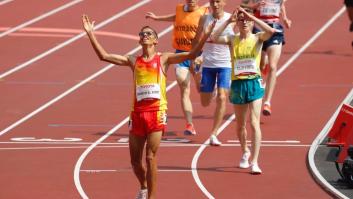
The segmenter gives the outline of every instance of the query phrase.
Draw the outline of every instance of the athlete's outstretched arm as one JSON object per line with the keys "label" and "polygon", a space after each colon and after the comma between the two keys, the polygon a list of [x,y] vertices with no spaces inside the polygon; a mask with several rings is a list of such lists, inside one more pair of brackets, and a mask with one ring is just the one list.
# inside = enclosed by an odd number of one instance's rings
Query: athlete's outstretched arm
{"label": "athlete's outstretched arm", "polygon": [[107,53],[103,47],[100,44],[96,38],[94,34],[94,20],[92,23],[91,21],[87,15],[83,15],[82,18],[83,26],[92,45],[96,53],[101,60],[109,62],[117,65],[121,65],[132,66],[132,63],[128,56],[124,56],[120,55]]}
{"label": "athlete's outstretched arm", "polygon": [[174,14],[164,15],[158,16],[156,15],[152,12],[147,12],[145,16],[148,19],[152,19],[156,21],[165,21],[174,22],[175,20],[176,15]]}

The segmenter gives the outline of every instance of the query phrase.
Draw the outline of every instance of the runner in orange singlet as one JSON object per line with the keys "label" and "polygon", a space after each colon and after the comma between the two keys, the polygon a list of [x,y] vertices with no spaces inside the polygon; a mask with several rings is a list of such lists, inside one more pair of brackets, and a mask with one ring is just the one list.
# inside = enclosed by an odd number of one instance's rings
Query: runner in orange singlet
{"label": "runner in orange singlet", "polygon": [[[172,41],[173,47],[176,51],[176,53],[187,52],[191,50],[193,41],[195,37],[200,17],[208,12],[208,7],[200,7],[198,4],[198,0],[186,0],[186,4],[178,4],[176,7],[176,13],[167,15],[157,16],[151,12],[146,13],[146,18],[150,18],[157,21],[165,21],[174,22],[174,26],[173,35]],[[181,103],[184,116],[186,120],[186,127],[184,133],[186,135],[195,135],[196,133],[192,120],[192,115],[193,111],[192,104],[190,98],[190,74],[194,74],[193,67],[189,67],[193,64],[193,60],[186,60],[182,62],[175,65],[176,78],[180,89],[181,99]]]}
{"label": "runner in orange singlet", "polygon": [[[120,55],[107,53],[97,40],[94,34],[94,22],[91,22],[87,15],[83,15],[82,19],[84,28],[96,53],[100,59],[118,65],[122,65],[129,66],[133,72],[134,76],[134,100],[130,118],[129,147],[132,167],[134,172],[140,183],[140,189],[136,198],[142,199],[146,198],[153,199],[156,197],[156,184],[157,168],[156,155],[164,129],[166,122],[167,99],[166,98],[166,77],[165,72],[170,64],[179,63],[187,59],[193,59],[197,56],[206,40],[209,36],[214,27],[215,23],[212,24],[203,32],[201,41],[189,52],[179,53],[158,53],[156,47],[158,40],[158,36],[154,29],[148,26],[143,27],[139,34],[140,39],[139,42],[142,47],[142,55],[137,57],[130,55]],[[142,162],[143,152],[146,145],[146,160],[147,170]]]}

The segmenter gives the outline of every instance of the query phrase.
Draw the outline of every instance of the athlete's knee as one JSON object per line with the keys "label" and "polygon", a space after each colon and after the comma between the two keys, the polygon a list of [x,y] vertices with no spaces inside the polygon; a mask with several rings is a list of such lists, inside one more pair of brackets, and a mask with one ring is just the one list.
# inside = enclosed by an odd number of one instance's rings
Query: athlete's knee
{"label": "athlete's knee", "polygon": [[217,101],[217,103],[225,104],[227,100],[227,98],[226,94],[218,94],[216,99]]}
{"label": "athlete's knee", "polygon": [[201,105],[204,107],[206,107],[210,105],[211,101],[211,100],[207,98],[208,99],[201,99]]}
{"label": "athlete's knee", "polygon": [[149,153],[151,154],[147,154],[146,158],[146,162],[147,164],[151,164],[155,161],[156,157],[156,154],[154,153]]}

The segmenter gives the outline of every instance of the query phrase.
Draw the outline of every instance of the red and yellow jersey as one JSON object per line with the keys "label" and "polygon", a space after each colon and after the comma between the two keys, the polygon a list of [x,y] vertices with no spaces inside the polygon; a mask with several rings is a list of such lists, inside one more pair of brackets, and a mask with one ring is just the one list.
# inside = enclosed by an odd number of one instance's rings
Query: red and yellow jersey
{"label": "red and yellow jersey", "polygon": [[176,8],[176,13],[174,25],[174,29],[172,41],[174,50],[175,49],[185,51],[190,51],[192,47],[192,41],[196,35],[196,33],[198,25],[200,19],[204,14],[208,12],[208,8],[206,7],[200,7],[197,9],[191,12],[184,11],[184,4],[179,4]]}
{"label": "red and yellow jersey", "polygon": [[166,86],[166,76],[161,65],[160,60],[160,55],[161,54],[157,53],[152,60],[148,61],[143,60],[142,56],[137,57],[136,62],[134,68],[134,100],[133,104],[132,111],[138,112],[147,111],[154,111],[165,110],[167,109]]}

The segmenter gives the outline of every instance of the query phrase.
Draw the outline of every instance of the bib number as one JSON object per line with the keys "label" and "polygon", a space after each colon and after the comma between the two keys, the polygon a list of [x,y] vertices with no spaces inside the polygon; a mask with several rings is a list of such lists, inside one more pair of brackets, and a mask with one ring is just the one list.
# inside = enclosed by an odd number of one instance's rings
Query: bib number
{"label": "bib number", "polygon": [[156,99],[160,99],[160,86],[157,84],[144,84],[146,85],[141,85],[136,87],[136,97],[137,101],[140,101],[144,99],[151,98]]}
{"label": "bib number", "polygon": [[257,71],[256,63],[254,59],[239,59],[241,60],[236,60],[234,68],[234,75],[237,76],[243,74],[255,74],[259,71]]}
{"label": "bib number", "polygon": [[271,4],[273,5],[265,5],[260,7],[260,16],[275,16],[279,17],[280,9],[280,5],[276,4]]}

